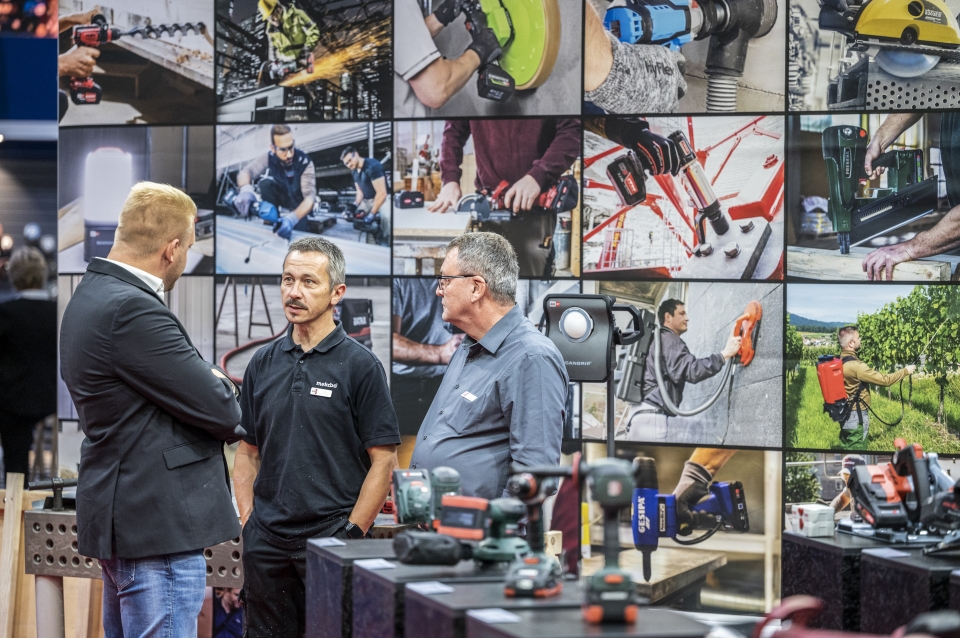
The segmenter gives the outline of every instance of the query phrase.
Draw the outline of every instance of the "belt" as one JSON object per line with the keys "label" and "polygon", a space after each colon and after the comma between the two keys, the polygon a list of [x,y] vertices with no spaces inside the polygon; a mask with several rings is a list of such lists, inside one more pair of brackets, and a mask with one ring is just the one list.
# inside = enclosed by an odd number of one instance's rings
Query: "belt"
{"label": "belt", "polygon": [[649,407],[642,407],[636,410],[634,413],[638,413],[659,414],[665,415],[666,413],[663,409],[644,403]]}

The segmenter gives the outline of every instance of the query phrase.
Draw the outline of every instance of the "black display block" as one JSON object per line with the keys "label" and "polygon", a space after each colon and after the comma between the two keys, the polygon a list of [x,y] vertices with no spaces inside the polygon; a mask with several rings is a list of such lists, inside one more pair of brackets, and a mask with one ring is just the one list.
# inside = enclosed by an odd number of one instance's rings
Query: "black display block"
{"label": "black display block", "polygon": [[949,586],[949,609],[960,610],[960,570],[951,572]]}
{"label": "black display block", "polygon": [[864,549],[890,547],[885,543],[846,534],[836,534],[832,537],[811,538],[787,531],[783,533],[782,552],[782,598],[794,595],[812,595],[824,601],[824,611],[808,624],[812,627],[850,631],[860,631],[861,553]]}
{"label": "black display block", "polygon": [[392,539],[372,540],[365,539],[344,541],[344,546],[323,546],[324,539],[310,539],[307,544],[306,561],[306,638],[349,638],[352,631],[352,582],[353,564],[355,560],[380,558],[389,559],[395,558]]}
{"label": "black display block", "polygon": [[861,606],[861,633],[889,634],[922,612],[948,608],[951,572],[960,568],[960,559],[953,557],[924,556],[921,549],[904,549],[889,546],[884,550],[870,550],[862,553],[860,566],[861,580],[860,600]]}
{"label": "black display block", "polygon": [[405,633],[410,637],[423,635],[423,628],[429,627],[429,634],[434,638],[465,638],[465,614],[467,610],[497,607],[512,611],[538,609],[579,609],[584,599],[584,594],[576,581],[566,582],[560,595],[548,598],[509,598],[503,595],[503,582],[487,583],[450,583],[453,592],[432,595],[419,593],[409,588],[405,589]]}
{"label": "black display block", "polygon": [[601,636],[624,636],[650,638],[703,638],[710,631],[710,627],[677,612],[663,609],[641,607],[636,622],[631,625],[591,625],[583,621],[581,610],[537,610],[533,611],[509,610],[521,618],[520,622],[490,624],[468,615],[466,619],[466,638],[581,638]]}
{"label": "black display block", "polygon": [[[356,565],[353,574],[353,638],[399,638],[404,636],[405,585],[412,582],[437,581],[448,583],[457,582],[474,582],[503,583],[506,567],[479,568],[474,561],[462,561],[454,566],[420,566],[397,563],[394,569],[369,569]],[[425,628],[415,636],[425,635]]]}

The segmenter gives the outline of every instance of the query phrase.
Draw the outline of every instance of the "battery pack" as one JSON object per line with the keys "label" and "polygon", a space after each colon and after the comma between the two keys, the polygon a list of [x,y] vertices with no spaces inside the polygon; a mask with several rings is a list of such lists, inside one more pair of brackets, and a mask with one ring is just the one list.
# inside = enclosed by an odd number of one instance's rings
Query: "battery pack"
{"label": "battery pack", "polygon": [[629,150],[626,154],[616,157],[608,166],[606,172],[623,206],[633,206],[642,202],[646,199],[645,180],[644,173],[634,152]]}

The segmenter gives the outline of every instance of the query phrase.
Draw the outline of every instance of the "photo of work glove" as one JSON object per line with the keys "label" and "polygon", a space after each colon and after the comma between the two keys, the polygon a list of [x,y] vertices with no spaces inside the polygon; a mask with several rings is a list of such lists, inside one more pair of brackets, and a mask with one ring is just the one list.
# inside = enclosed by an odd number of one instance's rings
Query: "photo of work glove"
{"label": "photo of work glove", "polygon": [[688,88],[684,77],[685,59],[681,53],[660,45],[646,44],[628,44],[620,42],[611,32],[605,32],[611,45],[613,64],[606,78],[595,90],[585,92],[585,99],[610,114],[651,113],[671,113],[679,110],[679,101]]}
{"label": "photo of work glove", "polygon": [[474,51],[480,59],[480,65],[481,67],[493,62],[500,58],[502,54],[502,50],[496,36],[491,29],[487,26],[486,17],[480,10],[471,15],[472,28],[468,28],[472,39],[472,44],[467,48]]}
{"label": "photo of work glove", "polygon": [[292,212],[281,216],[279,226],[276,226],[275,233],[284,239],[288,240],[290,239],[294,228],[299,221],[299,217],[294,213]]}
{"label": "photo of work glove", "polygon": [[246,216],[252,203],[256,201],[256,195],[254,187],[250,184],[246,184],[240,188],[239,192],[234,201],[234,206],[241,215]]}
{"label": "photo of work glove", "polygon": [[458,17],[462,11],[463,0],[446,0],[442,3],[433,12],[434,17],[444,26],[448,25]]}
{"label": "photo of work glove", "polygon": [[652,175],[670,174],[676,176],[681,167],[679,150],[673,141],[650,131],[648,122],[637,119],[631,122],[621,122],[620,141],[627,149],[634,150],[643,168]]}
{"label": "photo of work glove", "polygon": [[693,507],[709,493],[709,487],[712,477],[709,471],[700,464],[690,461],[686,461],[679,481],[672,494],[676,497],[677,518],[679,523],[678,536],[688,536],[700,523],[700,517],[692,511]]}

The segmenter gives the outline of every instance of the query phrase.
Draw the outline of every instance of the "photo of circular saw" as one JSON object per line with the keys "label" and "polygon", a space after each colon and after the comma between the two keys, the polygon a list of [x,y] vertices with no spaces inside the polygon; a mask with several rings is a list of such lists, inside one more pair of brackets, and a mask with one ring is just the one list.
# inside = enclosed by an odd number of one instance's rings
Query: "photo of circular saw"
{"label": "photo of circular saw", "polygon": [[478,75],[478,92],[481,97],[497,101],[503,101],[510,98],[515,90],[530,90],[542,85],[549,77],[555,65],[561,39],[561,24],[558,0],[467,0],[462,6],[468,30],[473,30],[477,22],[483,20],[496,36],[502,51],[497,60],[480,68]]}
{"label": "photo of circular saw", "polygon": [[863,57],[873,58],[881,69],[891,75],[903,78],[919,77],[930,71],[942,61],[960,62],[960,26],[944,0],[868,0],[860,4],[849,4],[844,0],[823,0],[818,21],[821,30],[837,32],[847,37],[847,53],[851,62],[856,63]]}

